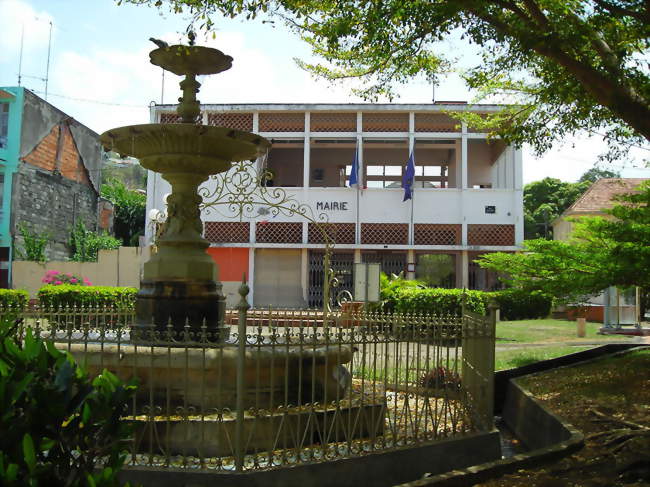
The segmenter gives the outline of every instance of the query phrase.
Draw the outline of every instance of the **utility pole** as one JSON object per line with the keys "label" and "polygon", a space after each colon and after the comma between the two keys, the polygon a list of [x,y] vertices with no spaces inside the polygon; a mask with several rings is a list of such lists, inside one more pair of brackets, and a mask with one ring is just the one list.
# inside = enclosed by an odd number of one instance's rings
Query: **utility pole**
{"label": "utility pole", "polygon": [[46,68],[45,83],[44,97],[47,102],[48,89],[49,73],[50,58],[51,50],[52,26],[53,27],[52,21],[49,21],[49,25],[48,52]]}
{"label": "utility pole", "polygon": [[21,28],[20,52],[19,57],[18,78],[18,86],[21,86],[22,74],[22,62],[23,56],[24,34],[24,23],[22,23]]}

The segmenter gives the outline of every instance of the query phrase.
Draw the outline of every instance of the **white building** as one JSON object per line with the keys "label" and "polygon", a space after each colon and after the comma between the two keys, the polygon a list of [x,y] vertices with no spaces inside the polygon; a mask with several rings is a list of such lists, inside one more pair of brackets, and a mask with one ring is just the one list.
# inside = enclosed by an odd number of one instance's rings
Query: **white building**
{"label": "white building", "polygon": [[[353,262],[380,262],[385,273],[404,272],[407,277],[427,280],[431,285],[491,290],[496,284],[495,278],[472,262],[477,255],[493,251],[516,251],[523,238],[522,150],[491,139],[448,116],[448,111],[470,111],[485,113],[500,110],[500,106],[444,102],[432,104],[252,104],[202,106],[202,123],[255,132],[272,141],[272,149],[263,164],[274,173],[272,185],[284,188],[289,195],[328,217],[337,242],[332,262],[345,290],[351,288]],[[212,243],[209,251],[219,266],[225,293],[230,303],[235,301],[237,288],[244,272],[252,284],[249,297],[255,306],[319,306],[322,298],[323,239],[314,224],[296,216],[277,215],[274,219],[263,212],[241,220],[224,208],[203,214],[205,237]],[[162,209],[170,186],[158,175],[148,174],[148,216],[152,208]],[[416,170],[413,200],[403,201],[402,175],[411,151],[415,157]],[[173,104],[152,106],[152,122],[172,123],[179,120]],[[357,149],[361,191],[345,186]],[[209,191],[217,183],[210,181],[205,185]]]}

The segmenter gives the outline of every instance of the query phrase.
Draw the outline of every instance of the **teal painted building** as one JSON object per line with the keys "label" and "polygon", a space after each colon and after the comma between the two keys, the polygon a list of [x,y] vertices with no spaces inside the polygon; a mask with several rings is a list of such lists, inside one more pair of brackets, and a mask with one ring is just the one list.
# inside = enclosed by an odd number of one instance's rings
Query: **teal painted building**
{"label": "teal painted building", "polygon": [[7,287],[10,280],[10,264],[12,257],[11,216],[12,186],[14,176],[18,169],[20,160],[20,137],[21,133],[24,93],[24,87],[12,87],[10,88],[0,88],[0,232],[0,287]]}

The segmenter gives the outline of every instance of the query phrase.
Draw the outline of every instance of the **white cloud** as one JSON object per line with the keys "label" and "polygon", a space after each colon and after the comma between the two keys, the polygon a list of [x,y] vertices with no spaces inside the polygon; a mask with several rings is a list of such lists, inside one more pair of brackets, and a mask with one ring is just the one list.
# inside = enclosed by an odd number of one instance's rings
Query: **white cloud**
{"label": "white cloud", "polygon": [[[28,4],[20,0],[1,0],[0,5],[0,19],[2,19],[2,26],[0,30],[0,61],[19,57],[22,30],[24,27],[23,46],[23,56],[27,57],[34,52],[42,52],[44,59],[47,54],[47,46],[50,29],[50,22],[53,22],[53,17],[45,11],[37,11]],[[56,33],[55,27],[52,35]]]}
{"label": "white cloud", "polygon": [[[577,181],[583,173],[598,163],[598,156],[606,151],[606,145],[601,136],[576,136],[568,139],[564,144],[555,146],[540,158],[535,157],[529,147],[524,149],[524,170],[523,174],[525,183],[542,179],[546,177],[552,177],[567,181]],[[622,177],[650,177],[650,169],[646,167],[645,162],[650,155],[648,148],[633,148],[626,160],[599,164],[601,168],[621,172]]]}

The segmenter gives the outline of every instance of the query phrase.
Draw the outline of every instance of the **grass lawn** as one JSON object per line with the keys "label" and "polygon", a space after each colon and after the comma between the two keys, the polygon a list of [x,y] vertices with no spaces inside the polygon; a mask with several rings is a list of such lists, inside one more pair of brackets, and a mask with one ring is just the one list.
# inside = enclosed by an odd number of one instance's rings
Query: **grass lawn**
{"label": "grass lawn", "polygon": [[590,322],[586,323],[586,336],[578,339],[576,329],[576,321],[545,319],[535,320],[507,321],[500,322],[496,324],[497,345],[499,342],[524,343],[531,343],[579,341],[590,340],[590,341],[609,340],[629,340],[632,338],[619,335],[600,335],[597,333],[602,324]]}

